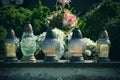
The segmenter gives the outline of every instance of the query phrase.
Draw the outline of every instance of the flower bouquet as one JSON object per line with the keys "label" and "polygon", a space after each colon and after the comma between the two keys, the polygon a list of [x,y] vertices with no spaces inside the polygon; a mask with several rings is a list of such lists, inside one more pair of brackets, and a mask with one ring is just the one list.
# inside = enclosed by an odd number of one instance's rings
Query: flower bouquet
{"label": "flower bouquet", "polygon": [[70,7],[69,3],[72,1],[68,0],[57,0],[56,5],[56,11],[51,12],[50,15],[47,16],[46,20],[49,26],[49,27],[53,28],[57,28],[62,30],[62,31],[66,32],[73,28],[77,26],[78,20],[79,18],[71,12],[73,11],[71,10],[66,8],[66,7],[70,8]]}

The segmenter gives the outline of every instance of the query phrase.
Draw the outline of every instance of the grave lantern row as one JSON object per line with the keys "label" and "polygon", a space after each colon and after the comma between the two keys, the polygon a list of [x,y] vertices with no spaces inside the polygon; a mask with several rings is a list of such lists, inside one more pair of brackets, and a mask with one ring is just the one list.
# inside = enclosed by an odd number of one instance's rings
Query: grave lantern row
{"label": "grave lantern row", "polygon": [[[25,26],[23,34],[20,42],[18,41],[20,40],[15,37],[15,33],[13,29],[8,30],[6,38],[5,46],[6,52],[6,57],[4,61],[8,62],[17,61],[16,54],[17,47],[20,47],[23,55],[23,59],[22,57],[21,61],[34,61],[36,60],[34,56],[34,54],[36,50],[36,45],[37,45],[36,41],[37,37],[33,34],[33,30],[31,24],[29,23],[28,22]],[[85,43],[82,40],[82,35],[81,31],[77,28],[76,28],[71,32],[73,32],[71,40],[68,41],[68,44],[66,44],[68,47],[68,51],[71,55],[71,57],[69,61],[70,62],[83,62],[85,61],[83,57],[83,52],[85,51],[86,47]],[[58,59],[56,59],[56,55],[60,48],[60,43],[56,36],[56,34],[51,30],[53,29],[49,29],[47,32],[45,39],[42,41],[41,45],[41,49],[45,55],[44,62],[58,62]],[[99,39],[97,40],[97,44],[96,53],[98,53],[99,58],[96,60],[99,62],[106,62],[110,61],[109,56],[110,42],[107,31],[106,30],[102,30],[104,31],[101,31]],[[19,45],[21,46],[18,46]]]}

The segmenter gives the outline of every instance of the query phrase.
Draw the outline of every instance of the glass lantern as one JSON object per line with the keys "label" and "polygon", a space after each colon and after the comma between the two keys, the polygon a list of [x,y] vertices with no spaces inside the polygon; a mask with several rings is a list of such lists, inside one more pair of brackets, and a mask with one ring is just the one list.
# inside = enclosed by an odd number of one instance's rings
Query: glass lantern
{"label": "glass lantern", "polygon": [[82,40],[82,34],[80,30],[76,28],[73,30],[73,33],[72,38],[69,42],[68,40],[68,51],[71,55],[72,53],[72,56],[70,60],[70,62],[84,62],[83,53],[85,49],[85,44]]}
{"label": "glass lantern", "polygon": [[18,39],[15,37],[15,33],[13,29],[9,29],[11,30],[8,30],[5,43],[6,56],[5,61],[16,61],[17,60],[16,56],[17,46],[18,48],[19,39]]}
{"label": "glass lantern", "polygon": [[103,30],[102,32],[101,30],[100,37],[97,42],[97,52],[99,57],[98,62],[106,62],[110,61],[109,56],[110,44],[111,44],[109,39],[108,34],[106,30]]}
{"label": "glass lantern", "polygon": [[56,55],[60,48],[60,43],[57,38],[55,33],[50,29],[49,31],[48,29],[45,40],[41,43],[41,48],[45,55],[44,62],[58,62],[58,59],[56,59]]}
{"label": "glass lantern", "polygon": [[27,23],[25,27],[25,31],[23,32],[22,39],[20,43],[21,45],[21,49],[23,56],[22,61],[35,61],[36,60],[34,56],[34,54],[36,50],[36,40],[37,38],[33,33],[32,27],[30,23]]}

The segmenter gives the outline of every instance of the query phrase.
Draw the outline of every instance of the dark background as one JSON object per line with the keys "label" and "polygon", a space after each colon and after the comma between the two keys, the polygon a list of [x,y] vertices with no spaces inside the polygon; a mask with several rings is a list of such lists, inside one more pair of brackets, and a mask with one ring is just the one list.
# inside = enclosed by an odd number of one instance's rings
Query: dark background
{"label": "dark background", "polygon": [[[101,2],[103,1],[101,0],[71,0],[71,3],[70,4],[72,8],[76,10],[76,13],[80,13],[80,15],[82,15],[87,11],[94,5],[96,5]],[[39,0],[24,0],[24,3],[21,5],[20,6],[31,9],[35,8],[39,3],[38,4]],[[49,7],[51,11],[55,10],[55,8],[56,0],[40,0],[42,1],[42,5]],[[1,1],[1,0],[0,1],[0,6],[3,6],[2,2]]]}

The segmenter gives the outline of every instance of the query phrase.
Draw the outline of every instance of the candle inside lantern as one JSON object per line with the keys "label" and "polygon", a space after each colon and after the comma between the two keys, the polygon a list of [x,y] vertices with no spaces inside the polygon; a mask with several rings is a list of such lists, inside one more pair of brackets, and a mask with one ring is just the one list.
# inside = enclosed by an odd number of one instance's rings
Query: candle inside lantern
{"label": "candle inside lantern", "polygon": [[18,40],[15,36],[15,33],[13,29],[11,29],[7,31],[7,34],[5,44],[6,56],[5,61],[16,61],[17,60],[16,55],[16,53],[18,45],[19,39]]}
{"label": "candle inside lantern", "polygon": [[100,37],[97,42],[97,49],[98,55],[99,57],[98,62],[105,62],[110,61],[109,57],[110,43],[110,42],[107,31],[105,30],[103,30],[100,35]]}

